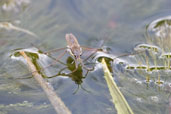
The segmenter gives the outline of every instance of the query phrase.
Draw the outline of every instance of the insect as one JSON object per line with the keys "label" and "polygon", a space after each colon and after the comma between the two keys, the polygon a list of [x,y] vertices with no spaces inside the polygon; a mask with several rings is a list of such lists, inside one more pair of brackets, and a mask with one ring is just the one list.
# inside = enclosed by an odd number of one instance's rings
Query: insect
{"label": "insect", "polygon": [[[72,64],[74,69],[70,69],[71,73],[73,73],[77,71],[80,66],[88,71],[92,71],[94,68],[95,67],[89,68],[86,66],[85,67],[84,61],[86,61],[91,57],[98,51],[102,51],[102,49],[98,48],[92,48],[81,46],[80,45],[78,42],[77,38],[72,34],[70,33],[71,34],[66,34],[65,39],[66,37],[67,45],[68,46],[61,48],[55,49],[45,52],[43,52],[38,48],[33,44],[32,45],[38,49],[40,50],[36,51],[39,52],[34,54],[36,54],[36,56],[40,51],[40,54],[44,54],[51,58],[53,60],[54,60],[52,63],[42,68],[38,68],[37,71],[33,71],[30,73],[24,75],[21,77],[26,76],[32,74],[33,72],[37,72],[42,74],[41,71],[43,71],[47,68],[52,66],[56,64],[56,62],[59,62],[60,64],[67,65],[59,60],[68,52],[69,52],[72,57],[74,61],[73,64]],[[83,60],[81,57],[83,54],[83,50],[87,50],[91,51],[91,52],[88,57]],[[64,52],[60,54],[59,54],[57,58],[55,58],[50,55],[53,52],[57,52],[61,50],[64,50]],[[19,54],[15,54],[19,52],[19,51],[18,49],[14,54],[14,56]],[[36,64],[34,65],[38,66],[40,65]],[[29,78],[31,77],[26,77],[26,79]],[[25,79],[23,78],[18,78],[21,79]],[[43,75],[45,78],[47,77]],[[30,53],[29,51],[28,53]],[[87,76],[87,73],[86,74]]]}
{"label": "insect", "polygon": [[[82,65],[80,66],[88,71],[92,71],[94,68],[95,67],[89,68],[86,66],[85,67],[84,61],[88,60],[91,57],[97,52],[99,51],[104,52],[102,49],[98,48],[91,48],[83,46],[79,46],[81,45],[79,44],[77,38],[71,33],[68,34],[67,33],[65,37],[67,42],[67,46],[63,48],[62,48],[55,49],[42,53],[47,55],[54,60],[56,61],[51,64],[43,68],[38,70],[38,72],[42,71],[47,68],[54,65],[54,63],[55,65],[57,61],[58,62],[62,63],[59,61],[68,51],[73,58],[74,60],[75,69],[70,73],[73,73],[77,71],[79,65]],[[88,50],[92,52],[87,58],[83,60],[81,57],[83,54],[83,50]],[[57,58],[55,58],[51,56],[50,57],[50,53],[60,51],[60,50],[64,50],[64,52],[60,54]],[[121,57],[129,55],[134,55],[138,53],[136,52],[135,53],[129,54],[128,53],[126,54],[121,55],[116,57],[116,58]],[[112,58],[113,60],[113,62],[115,58]],[[37,71],[32,71],[35,72]],[[139,53],[141,52],[137,52]]]}
{"label": "insect", "polygon": [[86,60],[91,56],[97,52],[97,51],[101,51],[101,49],[91,48],[86,47],[82,46],[79,45],[81,44],[79,44],[77,39],[71,32],[70,34],[66,34],[65,38],[66,38],[67,43],[67,47],[56,49],[46,52],[44,53],[48,55],[50,53],[55,51],[64,50],[65,48],[65,51],[58,56],[57,59],[54,60],[58,61],[61,57],[63,57],[67,51],[68,52],[69,52],[71,56],[72,54],[75,64],[75,70],[73,70],[74,73],[77,69],[79,64],[81,64],[81,66],[85,69],[89,71],[94,69],[93,68],[89,68],[85,66],[82,59],[81,58],[81,57],[83,53],[83,49],[86,50],[94,51],[89,57],[84,60]]}

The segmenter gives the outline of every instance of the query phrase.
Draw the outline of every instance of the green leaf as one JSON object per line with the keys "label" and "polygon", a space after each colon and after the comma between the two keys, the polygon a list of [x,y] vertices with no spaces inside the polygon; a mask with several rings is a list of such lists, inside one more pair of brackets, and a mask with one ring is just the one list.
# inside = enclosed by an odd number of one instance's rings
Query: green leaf
{"label": "green leaf", "polygon": [[112,76],[108,68],[104,58],[103,57],[101,64],[102,62],[104,72],[104,76],[108,86],[110,93],[112,97],[112,100],[118,113],[119,114],[134,114],[132,110],[127,102],[119,89],[114,81]]}

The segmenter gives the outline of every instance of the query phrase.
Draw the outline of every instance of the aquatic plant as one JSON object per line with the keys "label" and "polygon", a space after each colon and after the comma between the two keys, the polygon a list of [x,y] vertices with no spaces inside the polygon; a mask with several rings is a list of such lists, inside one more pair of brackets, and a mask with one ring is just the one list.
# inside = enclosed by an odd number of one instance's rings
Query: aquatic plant
{"label": "aquatic plant", "polygon": [[[126,70],[126,71],[131,73],[136,72],[140,75],[144,77],[146,77],[146,83],[150,83],[152,80],[150,79],[153,79],[154,83],[155,83],[160,86],[164,84],[168,85],[169,84],[169,80],[165,81],[163,80],[167,77],[169,77],[169,74],[171,70],[171,16],[167,16],[156,20],[147,25],[146,30],[146,43],[139,44],[135,46],[134,50],[137,51],[145,51],[134,56],[128,57],[125,58],[123,63]],[[136,74],[131,74],[134,75]]]}

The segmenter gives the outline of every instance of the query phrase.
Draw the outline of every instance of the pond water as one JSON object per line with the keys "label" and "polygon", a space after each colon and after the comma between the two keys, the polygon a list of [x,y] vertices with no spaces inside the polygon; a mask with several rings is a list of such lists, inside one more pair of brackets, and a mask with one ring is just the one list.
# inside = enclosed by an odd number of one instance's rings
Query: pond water
{"label": "pond water", "polygon": [[[107,1],[97,0],[42,0],[2,0],[0,3],[0,74],[0,114],[35,114],[39,113],[44,114],[55,114],[54,110],[45,94],[34,79],[34,78],[23,79],[20,77],[29,77],[32,75],[24,75],[30,72],[28,68],[21,59],[14,56],[13,55],[16,50],[23,49],[32,49],[34,52],[37,48],[44,52],[52,49],[66,47],[65,34],[70,33],[74,34],[77,38],[80,44],[88,47],[101,48],[101,45],[104,41],[103,48],[104,48],[109,50],[112,56],[118,56],[124,53],[133,53],[137,50],[147,49],[145,52],[132,56],[126,56],[115,61],[112,68],[114,79],[135,114],[167,114],[171,113],[171,78],[170,73],[171,29],[171,1],[167,0],[137,0],[105,0]],[[89,72],[85,79],[83,76],[85,75],[85,68],[81,73],[79,79],[76,73],[72,79],[63,75],[47,79],[44,79],[53,85],[55,91],[61,98],[73,114],[116,114],[117,112],[113,105],[109,91],[103,76],[103,71],[101,66],[99,63],[94,71]],[[53,68],[45,70],[46,74],[50,76],[54,75],[63,68],[62,64],[56,63]],[[41,67],[45,67],[52,62],[52,59],[48,58],[40,60]],[[72,60],[67,53],[61,60],[65,65]],[[59,53],[54,53],[53,57],[57,57]],[[64,72],[70,72],[69,69]],[[78,89],[78,84],[81,84]]]}

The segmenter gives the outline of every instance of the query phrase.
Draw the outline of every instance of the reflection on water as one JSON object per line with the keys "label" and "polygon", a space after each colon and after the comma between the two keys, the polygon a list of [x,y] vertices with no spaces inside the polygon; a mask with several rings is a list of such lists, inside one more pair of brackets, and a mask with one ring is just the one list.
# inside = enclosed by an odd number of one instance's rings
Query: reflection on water
{"label": "reflection on water", "polygon": [[[36,83],[33,78],[25,79],[16,79],[26,74],[30,73],[26,65],[19,61],[10,58],[9,56],[12,50],[20,48],[29,49],[32,43],[43,50],[65,47],[66,43],[64,37],[66,33],[72,33],[77,36],[80,44],[92,47],[98,47],[98,43],[100,39],[107,35],[108,39],[106,39],[106,47],[110,47],[112,54],[105,57],[113,64],[111,68],[110,63],[109,65],[110,71],[114,73],[114,78],[134,112],[139,114],[148,113],[152,114],[157,113],[162,114],[164,113],[169,114],[169,108],[171,88],[170,67],[171,69],[170,52],[171,37],[170,32],[170,15],[167,11],[161,14],[167,16],[161,18],[155,13],[158,12],[165,11],[167,7],[170,8],[170,1],[155,0],[149,1],[150,0],[139,1],[133,0],[129,1],[111,0],[104,1],[94,0],[95,1],[87,0],[88,1],[80,0],[79,2],[75,0],[42,0],[0,0],[0,21],[10,23],[16,27],[20,27],[20,31],[10,30],[0,30],[0,58],[0,98],[0,113],[4,114],[8,113],[19,114],[35,114],[37,113],[48,114],[46,113],[55,114],[55,113],[42,91]],[[45,76],[51,76],[54,78],[44,78],[48,81],[52,83],[56,91],[65,103],[74,114],[115,114],[117,113],[110,101],[111,98],[104,80],[102,71],[99,63],[95,64],[95,70],[86,74],[86,70],[79,66],[78,71],[72,72],[74,67],[72,58],[66,56],[61,60],[66,62],[66,64],[57,63],[50,68],[48,68],[42,71]],[[136,44],[135,50],[145,50],[145,52],[132,56],[127,56],[110,61],[114,57],[123,53],[131,53]],[[46,66],[55,61],[41,53],[38,57],[42,57],[44,61],[38,61],[36,62],[42,65],[36,66],[38,70],[40,66]],[[82,86],[87,90],[92,92],[89,93],[80,88],[74,96],[73,93],[77,87],[77,84]],[[155,18],[147,27],[146,33],[144,33],[146,25],[143,23],[148,23],[152,20],[147,18],[153,16],[155,15]],[[37,59],[37,50],[33,53],[29,53],[34,57],[34,63]],[[32,38],[29,33],[30,31],[38,36],[37,38]],[[53,77],[58,73],[69,78],[62,78],[62,76]],[[147,35],[145,40],[143,34]],[[26,75],[29,77],[32,75]],[[24,32],[28,34],[23,34]]]}
{"label": "reflection on water", "polygon": [[26,33],[35,37],[37,37],[34,33],[28,30],[21,28],[18,27],[13,25],[14,24],[12,24],[8,22],[0,22],[0,29],[5,29],[9,31],[12,30],[14,30]]}

